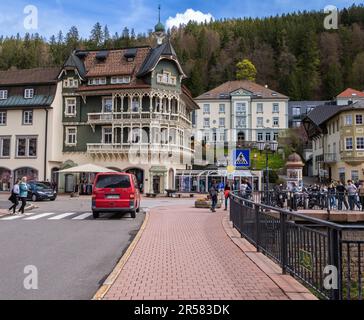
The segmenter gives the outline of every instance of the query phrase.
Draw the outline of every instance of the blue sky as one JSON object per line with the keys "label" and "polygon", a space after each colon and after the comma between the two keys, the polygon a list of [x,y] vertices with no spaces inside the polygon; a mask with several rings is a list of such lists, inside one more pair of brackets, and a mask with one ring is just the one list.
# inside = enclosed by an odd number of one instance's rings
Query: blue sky
{"label": "blue sky", "polygon": [[[216,19],[238,17],[261,17],[301,10],[321,10],[328,5],[334,5],[340,8],[346,7],[354,3],[358,4],[364,1],[342,0],[226,0],[130,0],[89,0],[85,1],[79,0],[1,0],[0,23],[0,34],[7,35],[23,34],[28,31],[37,32],[46,37],[57,34],[59,30],[67,32],[72,25],[76,25],[83,37],[88,37],[92,26],[98,21],[103,25],[107,24],[112,34],[116,32],[121,32],[124,26],[134,28],[136,32],[146,32],[156,24],[158,13],[157,9],[159,2],[162,7],[162,22],[170,25],[191,18],[201,19],[212,17]],[[24,26],[24,8],[28,5],[34,5],[38,10],[38,30],[26,30]]]}

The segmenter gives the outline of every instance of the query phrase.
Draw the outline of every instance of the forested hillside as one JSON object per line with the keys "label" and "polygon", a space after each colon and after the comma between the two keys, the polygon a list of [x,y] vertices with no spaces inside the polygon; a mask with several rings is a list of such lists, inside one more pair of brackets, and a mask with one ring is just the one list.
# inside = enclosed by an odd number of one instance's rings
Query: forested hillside
{"label": "forested hillside", "polygon": [[[237,19],[208,22],[202,25],[194,23],[170,31],[173,43],[185,70],[189,77],[186,84],[195,96],[228,80],[235,80],[236,64],[244,58],[251,60],[258,71],[257,82],[290,96],[292,100],[317,99],[329,99],[348,86],[364,91],[364,6],[353,6],[340,12],[340,23],[339,30],[325,31],[323,24],[325,15],[321,12],[305,12],[261,19]],[[9,38],[0,37],[0,69],[5,70],[9,68],[30,68],[44,66],[62,65],[68,54],[75,48],[82,49],[111,48],[149,44],[155,43],[149,34],[135,35],[134,31],[126,28],[119,33],[111,35],[107,27],[96,23],[88,39],[80,38],[77,27],[73,27],[65,34],[61,33],[46,40],[37,34],[27,35],[22,39],[19,35]]]}

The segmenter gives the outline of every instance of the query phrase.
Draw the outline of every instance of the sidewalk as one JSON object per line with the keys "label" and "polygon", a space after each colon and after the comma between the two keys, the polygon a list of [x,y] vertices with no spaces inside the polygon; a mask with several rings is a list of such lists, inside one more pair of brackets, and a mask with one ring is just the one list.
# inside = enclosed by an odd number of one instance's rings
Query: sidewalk
{"label": "sidewalk", "polygon": [[[151,210],[149,220],[141,237],[134,250],[104,298],[108,300],[231,300],[288,300],[294,297],[301,299],[314,299],[312,295],[292,278],[284,275],[283,285],[279,286],[273,278],[258,265],[267,262],[267,266],[273,263],[268,258],[260,257],[258,263],[253,261],[228,235],[223,226],[227,225],[227,214],[221,211],[214,214],[207,210],[178,206],[171,208],[164,207]],[[289,296],[285,291],[285,287],[294,288],[295,295]],[[274,274],[280,279],[280,275]]]}

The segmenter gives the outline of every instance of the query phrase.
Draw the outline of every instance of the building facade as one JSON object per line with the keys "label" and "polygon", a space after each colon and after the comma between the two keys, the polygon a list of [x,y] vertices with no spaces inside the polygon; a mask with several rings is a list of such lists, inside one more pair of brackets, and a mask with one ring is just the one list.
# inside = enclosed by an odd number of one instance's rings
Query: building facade
{"label": "building facade", "polygon": [[29,180],[50,180],[55,178],[55,172],[62,162],[62,109],[62,103],[61,86],[57,80],[59,68],[45,68],[43,69],[16,70],[0,71],[0,191],[8,191],[17,179],[27,176]]}
{"label": "building facade", "polygon": [[[181,84],[185,76],[171,42],[167,40],[154,48],[148,47],[127,48],[116,50],[84,51],[75,51],[64,64],[59,76],[63,89],[63,110],[62,114],[63,136],[63,158],[65,162],[79,165],[87,163],[93,163],[119,171],[126,171],[136,174],[139,184],[144,192],[164,193],[165,189],[170,189],[174,187],[176,169],[185,169],[191,161],[193,154],[191,143],[191,112],[198,108],[187,89]],[[72,181],[73,180],[60,181],[61,191],[72,191]]]}
{"label": "building facade", "polygon": [[288,97],[252,82],[243,80],[245,81],[230,81],[212,90],[201,95],[194,99],[200,108],[194,112],[193,119],[195,133],[195,137],[198,141],[215,142],[230,142],[243,144],[246,142],[269,141],[277,140],[280,133],[288,128]]}
{"label": "building facade", "polygon": [[364,180],[364,101],[359,101],[348,105],[326,106],[320,106],[307,116],[303,123],[309,136],[313,141],[313,167],[314,175],[324,179],[340,181],[346,181],[350,179],[354,181]]}
{"label": "building facade", "polygon": [[289,105],[288,103],[289,109],[289,128],[297,128],[301,127],[303,119],[312,111],[318,106],[330,103],[329,101],[289,101]]}

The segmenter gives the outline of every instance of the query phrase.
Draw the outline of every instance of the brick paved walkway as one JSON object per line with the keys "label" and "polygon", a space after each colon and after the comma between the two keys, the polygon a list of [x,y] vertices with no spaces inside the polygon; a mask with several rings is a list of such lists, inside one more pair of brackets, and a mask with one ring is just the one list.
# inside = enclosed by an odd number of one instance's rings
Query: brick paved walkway
{"label": "brick paved walkway", "polygon": [[182,207],[152,209],[150,218],[146,228],[134,251],[104,299],[139,300],[176,300],[180,299],[187,300],[237,300],[256,299],[263,300],[288,299],[287,295],[251,260],[233,243],[222,227],[223,212],[213,214],[207,210]]}

